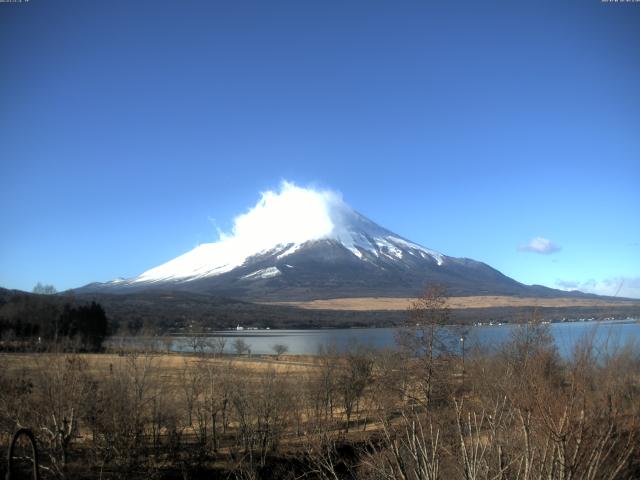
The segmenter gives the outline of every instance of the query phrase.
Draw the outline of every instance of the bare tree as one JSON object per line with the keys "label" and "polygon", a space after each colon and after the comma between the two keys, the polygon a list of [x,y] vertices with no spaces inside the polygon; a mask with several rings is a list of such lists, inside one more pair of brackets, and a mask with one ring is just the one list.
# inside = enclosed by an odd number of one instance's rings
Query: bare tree
{"label": "bare tree", "polygon": [[203,409],[209,419],[210,425],[211,439],[210,446],[213,451],[217,451],[219,444],[219,424],[218,417],[221,417],[223,433],[226,431],[227,406],[229,401],[229,389],[234,375],[233,366],[231,362],[221,368],[214,362],[206,361],[199,364],[203,381],[202,397]]}
{"label": "bare tree", "polygon": [[43,285],[40,281],[34,286],[33,290],[33,293],[40,294],[48,295],[52,295],[57,293],[57,289],[52,285],[46,284]]}
{"label": "bare tree", "polygon": [[192,349],[195,354],[200,354],[204,353],[204,350],[206,345],[206,341],[204,337],[195,333],[194,335],[189,338],[189,345]]}
{"label": "bare tree", "polygon": [[164,336],[162,337],[161,337],[160,341],[166,351],[167,354],[170,353],[174,342],[172,338],[168,336]]}
{"label": "bare tree", "polygon": [[45,365],[38,363],[36,387],[42,402],[36,412],[37,422],[42,434],[41,438],[45,438],[49,447],[49,453],[53,469],[61,476],[67,467],[69,449],[78,432],[78,420],[84,413],[92,385],[86,374],[87,362],[75,354],[66,356],[56,356]]}
{"label": "bare tree", "polygon": [[193,414],[196,401],[203,387],[202,380],[201,371],[193,364],[189,360],[185,359],[184,362],[184,367],[180,376],[181,386],[184,396],[184,400],[187,411],[188,419],[188,425],[193,426]]}
{"label": "bare tree", "polygon": [[320,345],[318,349],[317,358],[319,362],[319,374],[310,380],[309,385],[311,400],[315,406],[317,421],[321,417],[324,422],[332,420],[337,394],[337,381],[338,359],[337,349],[335,345],[330,345],[326,346]]}
{"label": "bare tree", "polygon": [[158,381],[153,364],[154,356],[130,354],[121,358],[113,364],[113,368],[110,374],[104,376],[95,384],[86,418],[88,430],[92,432],[90,447],[93,453],[97,466],[101,468],[107,465],[113,470],[119,473],[120,478],[129,478],[132,471],[138,469],[143,458],[146,446],[147,430],[152,420],[153,404],[154,395],[159,391]]}
{"label": "bare tree", "polygon": [[371,385],[374,407],[379,418],[385,419],[392,415],[396,412],[399,405],[403,407],[409,380],[407,369],[407,358],[394,349],[384,349],[376,351],[374,363],[375,376]]}
{"label": "bare tree", "polygon": [[438,356],[450,352],[451,348],[448,342],[452,340],[446,327],[449,322],[450,314],[446,289],[441,285],[435,284],[427,287],[422,296],[411,303],[408,312],[408,323],[406,327],[398,332],[397,341],[406,355],[418,359],[414,364],[417,368],[414,380],[421,391],[421,398],[416,397],[413,399],[429,404],[432,399],[435,384],[438,379],[437,360]]}
{"label": "bare tree", "polygon": [[512,329],[510,341],[505,344],[502,351],[510,365],[513,369],[515,374],[520,376],[528,370],[531,365],[532,360],[544,354],[551,356],[557,357],[557,350],[552,336],[550,332],[549,325],[541,322],[536,309],[534,309],[526,322],[519,324]]}
{"label": "bare tree", "polygon": [[394,423],[383,421],[381,443],[371,444],[369,449],[365,450],[363,463],[368,469],[369,477],[391,480],[436,480],[440,478],[440,467],[443,448],[439,429],[433,425],[431,421],[421,417],[410,411],[403,410],[398,421]]}
{"label": "bare tree", "polygon": [[224,351],[227,341],[225,337],[208,337],[206,341],[206,347],[208,353],[215,357],[222,355]]}
{"label": "bare tree", "polygon": [[349,431],[352,414],[357,411],[358,403],[365,389],[371,380],[373,361],[371,353],[358,345],[345,355],[345,360],[339,368],[337,382],[346,418],[345,432]]}
{"label": "bare tree", "polygon": [[245,340],[241,338],[237,338],[233,343],[233,347],[236,352],[237,355],[242,355],[250,351],[250,350],[249,346]]}
{"label": "bare tree", "polygon": [[281,355],[282,355],[288,352],[288,346],[284,344],[273,344],[272,349],[275,353],[278,359]]}

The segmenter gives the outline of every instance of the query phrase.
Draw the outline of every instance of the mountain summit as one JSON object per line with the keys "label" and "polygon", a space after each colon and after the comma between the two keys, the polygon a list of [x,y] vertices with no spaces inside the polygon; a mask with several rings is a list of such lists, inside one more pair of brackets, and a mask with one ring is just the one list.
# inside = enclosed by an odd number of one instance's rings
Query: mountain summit
{"label": "mountain summit", "polygon": [[379,226],[358,213],[350,207],[335,193],[326,191],[320,192],[300,188],[285,182],[280,194],[264,193],[259,203],[247,213],[236,218],[232,235],[221,235],[219,242],[204,244],[166,263],[145,272],[131,281],[134,283],[150,283],[168,281],[190,281],[220,275],[247,264],[257,257],[274,257],[277,262],[264,272],[259,271],[251,272],[247,278],[273,277],[282,273],[278,268],[278,264],[287,265],[285,261],[287,257],[320,241],[344,248],[357,259],[364,262],[375,262],[381,257],[387,257],[392,260],[402,260],[404,255],[417,255],[423,258],[429,257],[437,263],[442,263],[443,255],[412,243]]}
{"label": "mountain summit", "polygon": [[392,297],[417,295],[427,282],[445,283],[451,295],[502,295],[567,296],[567,293],[543,287],[523,285],[483,263],[468,259],[450,257],[412,242],[378,225],[355,211],[337,193],[301,188],[285,181],[279,193],[265,192],[255,207],[236,218],[231,234],[220,234],[220,241],[200,245],[187,253],[147,271],[132,279],[86,285],[81,291],[110,291],[114,293],[152,289],[170,289],[239,297],[254,300],[280,300],[379,296]]}

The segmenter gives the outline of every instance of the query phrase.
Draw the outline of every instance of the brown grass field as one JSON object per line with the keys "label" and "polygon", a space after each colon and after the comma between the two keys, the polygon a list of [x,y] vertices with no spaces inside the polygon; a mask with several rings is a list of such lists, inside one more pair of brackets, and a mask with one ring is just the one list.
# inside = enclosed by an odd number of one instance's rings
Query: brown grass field
{"label": "brown grass field", "polygon": [[[448,297],[448,306],[453,309],[465,309],[503,307],[595,307],[640,306],[640,302],[631,300],[588,299],[568,298],[544,298],[497,296],[469,296],[465,297]],[[391,311],[406,310],[415,298],[393,298],[374,297],[370,298],[345,298],[322,300],[283,302],[270,302],[270,304],[294,306],[306,309],[328,310],[363,311]]]}
{"label": "brown grass field", "polygon": [[[217,358],[207,357],[204,361],[222,367],[228,366],[230,361],[239,373],[254,374],[259,374],[269,370],[274,370],[278,373],[297,374],[305,374],[317,367],[312,357],[301,355],[282,355],[279,359],[271,355],[255,355],[251,357],[231,355],[225,355]],[[23,372],[27,374],[43,370],[57,358],[68,356],[64,353],[0,353],[0,363],[5,374]],[[153,367],[162,371],[162,377],[166,380],[177,380],[179,376],[183,374],[185,366],[203,362],[203,357],[178,353],[156,353],[152,354],[141,354],[140,357],[151,358]],[[98,378],[109,373],[111,368],[115,368],[127,360],[127,356],[114,353],[95,354],[83,353],[80,357],[87,362],[86,372]]]}

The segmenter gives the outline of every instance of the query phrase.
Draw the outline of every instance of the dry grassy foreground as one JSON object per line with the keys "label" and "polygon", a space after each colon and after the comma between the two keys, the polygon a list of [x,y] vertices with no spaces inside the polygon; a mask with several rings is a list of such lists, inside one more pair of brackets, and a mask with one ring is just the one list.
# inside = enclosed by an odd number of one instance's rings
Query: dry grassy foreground
{"label": "dry grassy foreground", "polygon": [[0,355],[0,445],[4,449],[11,433],[21,426],[31,428],[38,438],[43,478],[81,479],[297,479],[356,480],[515,479],[519,480],[630,479],[640,476],[640,352],[625,347],[602,357],[586,338],[569,362],[559,358],[544,325],[525,325],[517,329],[511,342],[498,353],[467,352],[466,358],[434,355],[432,328],[408,332],[396,351],[372,351],[357,347],[346,353],[326,351],[317,356],[247,357],[124,352],[111,354],[41,353]]}
{"label": "dry grassy foreground", "polygon": [[[135,355],[137,361],[150,363],[154,371],[159,374],[167,381],[174,383],[180,381],[185,371],[189,366],[206,364],[214,368],[229,368],[229,364],[240,375],[251,375],[260,374],[266,371],[273,371],[289,375],[302,375],[307,374],[317,367],[313,356],[293,355],[284,355],[278,358],[271,355],[255,355],[251,357],[244,357],[228,355],[214,357],[175,353],[142,353]],[[34,375],[57,363],[62,358],[71,358],[69,353],[0,353],[0,361],[5,375],[9,376],[23,374],[30,376]],[[131,354],[105,353],[81,353],[73,355],[83,361],[83,372],[96,378],[105,377],[113,373],[115,367],[117,371],[132,358]]]}

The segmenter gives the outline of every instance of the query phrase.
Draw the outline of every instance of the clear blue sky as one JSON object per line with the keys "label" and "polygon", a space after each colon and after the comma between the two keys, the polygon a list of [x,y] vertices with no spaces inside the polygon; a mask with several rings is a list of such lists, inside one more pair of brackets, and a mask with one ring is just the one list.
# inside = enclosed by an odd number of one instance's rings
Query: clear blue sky
{"label": "clear blue sky", "polygon": [[[277,1],[34,1],[0,4],[0,286],[30,290],[38,280],[64,289],[120,276],[132,277],[217,236],[211,217],[222,230],[257,201],[259,191],[276,188],[282,179],[339,190],[349,204],[370,218],[405,237],[446,254],[482,260],[522,282],[601,289],[624,278],[623,294],[640,296],[640,4],[602,3],[598,0],[532,2]],[[550,240],[560,250],[544,255],[521,248],[537,236]]]}

